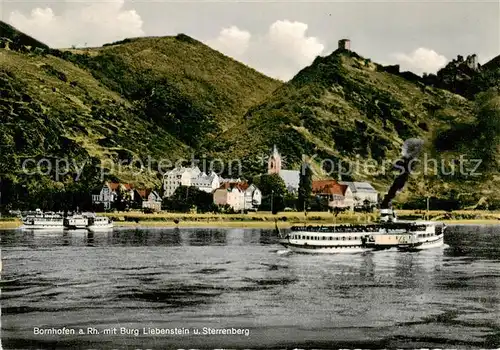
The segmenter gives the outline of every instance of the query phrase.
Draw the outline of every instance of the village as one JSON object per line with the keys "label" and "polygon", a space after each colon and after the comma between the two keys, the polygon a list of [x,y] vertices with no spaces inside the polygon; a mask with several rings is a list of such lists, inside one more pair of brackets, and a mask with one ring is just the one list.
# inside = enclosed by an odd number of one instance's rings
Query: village
{"label": "village", "polygon": [[[267,176],[279,177],[284,185],[285,193],[279,193],[273,189],[265,191],[249,181],[240,179],[223,178],[214,172],[206,173],[200,170],[198,166],[182,167],[177,167],[165,173],[163,178],[161,191],[148,188],[139,188],[130,183],[105,182],[101,188],[95,190],[92,194],[92,203],[96,211],[101,212],[107,211],[139,209],[149,213],[164,211],[177,211],[165,205],[166,202],[178,200],[184,197],[184,192],[179,196],[174,196],[180,191],[186,191],[185,197],[191,192],[201,193],[204,202],[210,201],[212,210],[217,210],[228,213],[241,213],[254,212],[260,210],[275,210],[277,205],[275,199],[285,195],[289,200],[284,202],[282,209],[286,211],[295,211],[295,202],[299,191],[300,175],[300,170],[288,170],[282,168],[282,157],[275,145],[268,161]],[[331,179],[312,180],[312,196],[319,202],[325,203],[322,207],[314,209],[321,211],[329,210],[350,211],[372,211],[376,206],[379,200],[379,194],[369,182],[349,182]],[[188,210],[196,212],[200,204],[195,202]]]}

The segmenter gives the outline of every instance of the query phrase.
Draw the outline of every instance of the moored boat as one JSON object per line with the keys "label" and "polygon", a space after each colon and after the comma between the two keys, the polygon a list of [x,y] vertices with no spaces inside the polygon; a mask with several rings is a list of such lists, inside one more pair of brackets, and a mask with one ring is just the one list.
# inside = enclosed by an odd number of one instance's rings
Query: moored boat
{"label": "moored boat", "polygon": [[80,214],[73,214],[75,215],[67,216],[64,220],[64,227],[67,229],[86,229],[88,225],[88,218]]}
{"label": "moored boat", "polygon": [[104,231],[108,231],[113,229],[114,225],[113,221],[107,217],[101,216],[95,216],[88,218],[88,224],[87,229],[92,232]]}
{"label": "moored boat", "polygon": [[29,212],[22,216],[22,220],[23,224],[22,229],[31,230],[64,230],[63,216],[61,214],[50,212],[43,212],[38,209],[34,212]]}

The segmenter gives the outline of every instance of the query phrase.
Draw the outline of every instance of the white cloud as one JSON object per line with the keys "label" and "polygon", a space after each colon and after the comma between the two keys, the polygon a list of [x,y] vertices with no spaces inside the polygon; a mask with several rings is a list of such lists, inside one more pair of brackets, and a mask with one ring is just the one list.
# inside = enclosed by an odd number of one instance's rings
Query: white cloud
{"label": "white cloud", "polygon": [[251,34],[247,31],[241,30],[235,26],[230,26],[232,27],[222,29],[218,37],[215,39],[207,41],[207,45],[232,57],[237,58],[242,55],[247,51],[251,37]]}
{"label": "white cloud", "polygon": [[410,70],[420,74],[423,73],[435,73],[441,68],[445,66],[448,60],[445,56],[439,54],[433,50],[421,47],[415,50],[411,54],[399,53],[393,54],[393,56],[401,65],[403,69]]}
{"label": "white cloud", "polygon": [[222,29],[218,37],[206,42],[209,46],[241,61],[270,76],[285,80],[291,79],[298,71],[311,63],[316,57],[322,53],[325,47],[317,37],[307,36],[308,25],[301,22],[293,22],[286,20],[279,20],[271,24],[265,35],[254,37],[247,31],[242,30],[234,26]]}
{"label": "white cloud", "polygon": [[81,46],[96,46],[130,37],[135,37],[144,35],[142,28],[143,21],[136,11],[123,9],[124,0],[102,0],[96,2],[92,2],[88,5],[78,6],[73,6],[68,10],[58,15],[50,8],[34,8],[28,16],[16,10],[10,14],[9,22],[20,30],[53,47],[68,47],[72,45]]}
{"label": "white cloud", "polygon": [[268,35],[270,44],[275,46],[279,50],[282,55],[292,58],[296,62],[301,65],[309,65],[324,49],[324,45],[320,43],[319,39],[315,37],[309,37],[305,34],[309,26],[307,24],[299,22],[291,22],[287,20],[282,21],[275,21],[270,27]]}

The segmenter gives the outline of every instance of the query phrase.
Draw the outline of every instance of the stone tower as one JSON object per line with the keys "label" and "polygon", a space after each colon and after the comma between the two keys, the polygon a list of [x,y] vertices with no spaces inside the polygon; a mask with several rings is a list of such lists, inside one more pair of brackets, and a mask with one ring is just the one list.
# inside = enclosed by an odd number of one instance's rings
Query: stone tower
{"label": "stone tower", "polygon": [[281,157],[276,147],[276,145],[274,145],[272,154],[269,158],[268,163],[268,174],[277,174],[280,172],[281,168]]}
{"label": "stone tower", "polygon": [[338,41],[338,49],[347,50],[349,51],[350,49],[350,45],[351,43],[349,39],[342,39]]}

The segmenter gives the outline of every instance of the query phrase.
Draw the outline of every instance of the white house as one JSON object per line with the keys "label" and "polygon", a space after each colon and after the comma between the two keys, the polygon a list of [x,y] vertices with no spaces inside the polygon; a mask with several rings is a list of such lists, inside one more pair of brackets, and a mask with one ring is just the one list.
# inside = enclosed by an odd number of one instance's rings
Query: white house
{"label": "white house", "polygon": [[191,182],[192,178],[197,176],[201,172],[198,167],[192,167],[188,168],[184,167],[176,167],[165,174],[163,179],[164,193],[164,197],[169,197],[174,194],[175,190],[180,186],[191,186]]}
{"label": "white house", "polygon": [[334,208],[347,208],[350,210],[354,210],[354,206],[353,195],[348,185],[338,183],[336,180],[331,179],[329,180],[316,180],[312,182],[312,191],[314,195],[324,197],[328,199],[328,203],[329,207]]}
{"label": "white house", "polygon": [[262,194],[260,190],[253,184],[249,186],[248,187],[244,193],[244,209],[247,210],[257,210],[260,205],[261,205],[262,199]]}
{"label": "white house", "polygon": [[169,197],[174,194],[175,190],[180,186],[194,186],[205,192],[210,193],[220,187],[220,177],[213,171],[209,174],[204,173],[196,166],[192,167],[177,167],[166,173],[163,179],[164,197]]}
{"label": "white house", "polygon": [[261,203],[262,199],[261,191],[254,185],[249,185],[245,182],[224,182],[218,189],[214,191],[214,203],[218,205],[229,205],[234,211],[251,210],[256,210]]}
{"label": "white house", "polygon": [[362,207],[366,199],[367,200],[374,205],[378,203],[379,195],[377,191],[373,187],[370,183],[366,182],[344,182],[340,181],[339,184],[348,186],[352,193],[353,199],[353,207]]}
{"label": "white house", "polygon": [[162,200],[160,196],[156,191],[149,189],[141,189],[135,191],[136,202],[140,202],[141,208],[146,209],[150,209],[154,211],[161,211]]}
{"label": "white house", "polygon": [[218,175],[214,172],[213,171],[208,175],[203,172],[199,173],[197,176],[192,178],[191,181],[191,186],[194,186],[203,191],[208,192],[206,193],[211,193],[215,190],[220,187],[220,179]]}
{"label": "white house", "polygon": [[105,182],[101,189],[92,193],[92,201],[93,205],[98,205],[103,204],[105,211],[111,208],[112,204],[114,204],[118,197],[118,192],[119,188],[132,202],[134,199],[134,194],[133,185],[129,184],[116,183],[110,182]]}

